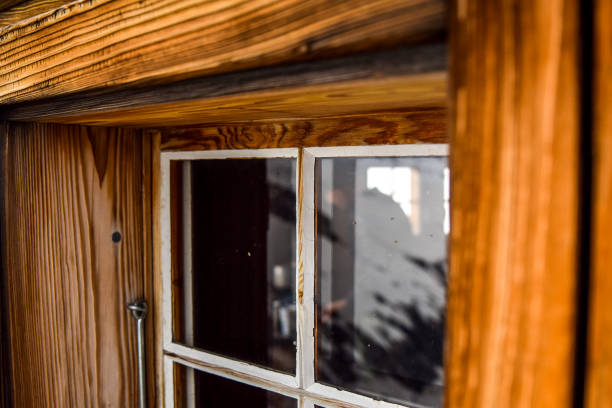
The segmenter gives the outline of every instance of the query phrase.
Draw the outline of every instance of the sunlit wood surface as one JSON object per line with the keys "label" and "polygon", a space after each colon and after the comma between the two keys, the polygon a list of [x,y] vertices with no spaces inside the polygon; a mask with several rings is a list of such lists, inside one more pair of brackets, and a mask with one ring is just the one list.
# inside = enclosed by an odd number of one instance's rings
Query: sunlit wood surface
{"label": "sunlit wood surface", "polygon": [[561,0],[549,1],[515,1],[495,0],[483,2],[456,0],[451,13],[450,47],[451,109],[451,225],[447,355],[446,362],[446,407],[497,408],[555,408],[572,406],[578,233],[578,157],[579,153],[578,24],[577,2]]}
{"label": "sunlit wood surface", "polygon": [[595,20],[594,35],[593,115],[593,204],[592,265],[590,288],[590,305],[586,384],[586,399],[585,403],[587,408],[612,408],[612,242],[610,238],[612,231],[612,115],[610,111],[612,104],[612,51],[609,46],[612,39],[612,26],[609,21],[612,10],[612,3],[604,0],[596,0],[594,11]]}
{"label": "sunlit wood surface", "polygon": [[0,103],[16,102],[115,85],[136,85],[167,82],[203,75],[329,56],[416,42],[443,35],[445,23],[445,2],[441,0],[343,0],[331,2],[324,0],[231,0],[203,2],[199,0],[83,0],[73,2],[32,19],[0,29]]}

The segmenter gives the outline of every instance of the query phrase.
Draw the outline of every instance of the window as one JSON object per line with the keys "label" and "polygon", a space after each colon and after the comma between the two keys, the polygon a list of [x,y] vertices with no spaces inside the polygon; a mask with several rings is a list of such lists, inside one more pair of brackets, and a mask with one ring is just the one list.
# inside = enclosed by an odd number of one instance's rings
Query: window
{"label": "window", "polygon": [[446,292],[446,237],[448,232],[447,145],[405,145],[401,146],[335,147],[161,153],[162,195],[161,215],[162,241],[164,370],[166,406],[207,406],[303,407],[348,405],[359,406],[441,406],[443,379],[442,351]]}

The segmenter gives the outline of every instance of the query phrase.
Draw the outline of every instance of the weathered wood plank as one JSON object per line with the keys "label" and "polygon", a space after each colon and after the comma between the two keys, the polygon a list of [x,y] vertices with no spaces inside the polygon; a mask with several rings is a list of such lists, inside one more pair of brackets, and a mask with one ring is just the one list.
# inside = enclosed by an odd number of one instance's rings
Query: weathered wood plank
{"label": "weathered wood plank", "polygon": [[8,1],[0,2],[0,30],[6,30],[8,26],[38,16],[42,18],[41,14],[47,13],[51,14],[56,9],[70,2],[70,0],[29,0],[25,1],[21,0],[13,1]]}
{"label": "weathered wood plank", "polygon": [[[0,250],[0,371],[2,374],[0,380],[0,408],[10,408],[14,407],[13,401],[12,380],[10,335],[8,317],[8,310],[9,305],[7,297],[7,287],[8,281],[6,259],[6,245],[4,243]],[[5,184],[6,154],[6,135],[8,131],[8,122],[0,122],[0,191],[4,191]],[[0,220],[0,243],[6,242],[6,220],[3,216]],[[0,214],[4,214],[4,200],[0,195]]]}
{"label": "weathered wood plank", "polygon": [[7,27],[0,31],[0,103],[12,103],[108,86],[168,82],[198,76],[315,58],[414,42],[443,35],[445,4],[444,0],[343,0],[332,2],[324,0],[239,0],[202,2],[198,0],[84,0],[71,3],[37,20]]}
{"label": "weathered wood plank", "polygon": [[161,104],[100,113],[87,113],[72,117],[54,117],[52,121],[58,123],[76,123],[103,126],[134,126],[143,127],[180,126],[194,124],[296,119],[303,118],[314,118],[376,112],[444,107],[446,103],[446,76],[443,72],[418,75],[344,82],[336,84],[307,86],[270,91],[265,91],[220,97]]}
{"label": "weathered wood plank", "polygon": [[578,218],[579,97],[577,43],[579,38],[577,2],[561,0],[550,1],[536,0],[472,2],[457,0],[452,11],[450,75],[451,79],[451,233],[445,406],[450,408],[461,407],[485,408],[572,407]]}
{"label": "weathered wood plank", "polygon": [[[136,325],[126,308],[127,303],[144,295],[145,251],[143,187],[151,181],[143,170],[143,139],[140,131],[34,124],[11,124],[6,136],[7,152],[5,201],[6,241],[11,348],[15,406],[134,406],[136,402]],[[120,242],[113,242],[111,236],[116,231],[122,235]]]}
{"label": "weathered wood plank", "polygon": [[152,210],[153,264],[152,263],[153,285],[153,308],[152,306],[153,317],[150,321],[153,327],[154,360],[155,373],[154,377],[155,381],[155,388],[156,406],[161,406],[165,400],[164,395],[163,344],[163,306],[161,301],[162,297],[161,244],[162,240],[161,235],[161,228],[159,215],[161,211],[161,176],[160,172],[161,166],[160,162],[161,154],[161,136],[159,132],[155,130],[149,130],[145,132],[145,137],[151,139],[152,161],[152,186],[151,190]]}
{"label": "weathered wood plank", "polygon": [[612,229],[612,83],[612,51],[609,46],[612,39],[612,27],[609,22],[612,11],[611,1],[597,0],[594,3],[593,51],[594,55],[593,92],[593,216],[591,263],[589,324],[587,362],[586,367],[585,408],[608,408],[612,407],[612,304],[612,241],[610,237]]}
{"label": "weathered wood plank", "polygon": [[191,128],[161,128],[162,140],[161,148],[165,151],[185,150],[248,149],[322,146],[344,146],[423,143],[447,143],[446,119],[447,113],[445,109],[436,108],[412,111],[349,116],[333,118],[279,122],[221,124],[211,126]]}
{"label": "weathered wood plank", "polygon": [[0,11],[4,11],[14,7],[20,4],[21,2],[22,4],[24,0],[0,0]]}
{"label": "weathered wood plank", "polygon": [[154,269],[153,265],[154,259],[154,221],[157,217],[154,212],[153,183],[154,164],[153,160],[155,139],[147,132],[142,131],[141,173],[143,182],[141,190],[142,215],[142,237],[143,275],[144,297],[148,306],[147,316],[145,321],[146,343],[147,390],[148,394],[147,398],[152,406],[156,402],[156,351],[155,342],[156,298],[154,283]]}
{"label": "weathered wood plank", "polygon": [[[307,92],[306,87],[315,85],[336,84],[375,79],[404,77],[435,72],[443,72],[446,68],[446,46],[440,42],[427,45],[397,48],[386,51],[362,54],[319,61],[310,61],[286,66],[261,68],[238,72],[191,79],[170,84],[142,88],[106,90],[95,92],[85,92],[64,97],[59,97],[7,106],[0,113],[0,118],[15,121],[57,121],[78,123],[81,116],[93,113],[113,119],[115,112],[127,109],[141,108],[162,103],[190,102],[189,105],[197,106],[200,100],[232,96],[254,94],[264,91],[273,91],[281,95],[292,88],[298,88]],[[336,94],[337,106],[342,107],[348,103],[340,95]],[[406,95],[406,103],[410,103],[409,95]],[[197,118],[195,122],[201,124],[201,119]],[[176,111],[175,118],[178,118],[180,112]],[[166,105],[165,111],[173,108]]]}

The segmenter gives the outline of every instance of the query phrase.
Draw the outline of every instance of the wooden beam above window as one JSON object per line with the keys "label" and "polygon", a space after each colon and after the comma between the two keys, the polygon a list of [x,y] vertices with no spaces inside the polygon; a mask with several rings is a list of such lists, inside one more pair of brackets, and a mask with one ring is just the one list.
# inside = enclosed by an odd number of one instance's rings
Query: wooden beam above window
{"label": "wooden beam above window", "polygon": [[90,0],[76,1],[39,16],[0,29],[0,103],[12,103],[119,85],[124,86],[165,83],[199,76],[312,59],[419,42],[444,35],[445,2],[441,0],[343,0],[331,2],[324,0],[284,0],[216,1],[182,0],[171,2],[160,0]]}
{"label": "wooden beam above window", "polygon": [[44,18],[40,15],[47,13],[53,13],[58,8],[59,8],[69,2],[66,0],[0,0],[0,32],[9,29],[9,26],[31,18],[35,18],[39,19]]}
{"label": "wooden beam above window", "polygon": [[333,85],[302,87],[276,91],[264,91],[251,94],[185,101],[130,108],[108,112],[80,114],[75,116],[55,117],[47,121],[58,123],[78,123],[102,126],[114,124],[121,126],[145,126],[150,127],[175,126],[204,123],[219,123],[328,117],[341,115],[415,109],[443,108],[446,91],[446,76],[442,73],[435,73],[411,78],[398,78],[368,81],[358,81]]}
{"label": "wooden beam above window", "polygon": [[447,143],[447,113],[445,109],[433,108],[412,111],[340,116],[341,117],[279,121],[235,123],[211,125],[199,127],[165,128],[161,130],[163,151],[246,149],[327,146],[353,146],[425,143]]}
{"label": "wooden beam above window", "polygon": [[[99,125],[157,127],[273,121],[291,121],[316,118],[360,115],[373,113],[410,112],[410,120],[413,124],[425,119],[426,128],[431,122],[431,112],[435,111],[440,120],[438,128],[444,127],[447,89],[446,72],[446,48],[443,44],[433,43],[318,61],[312,61],[277,67],[268,67],[185,80],[164,85],[124,89],[114,88],[96,92],[92,91],[6,106],[0,115],[0,119],[15,121],[31,121]],[[423,135],[429,139],[440,135]]]}

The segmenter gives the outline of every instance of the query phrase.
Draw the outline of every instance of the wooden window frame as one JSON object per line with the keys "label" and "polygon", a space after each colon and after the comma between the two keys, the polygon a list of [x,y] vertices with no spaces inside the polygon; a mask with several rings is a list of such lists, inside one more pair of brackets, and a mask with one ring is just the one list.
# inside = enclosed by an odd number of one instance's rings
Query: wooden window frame
{"label": "wooden window frame", "polygon": [[[276,36],[268,52],[256,58],[225,40],[246,38],[227,29],[206,37],[219,48],[210,58],[205,47],[199,46],[200,55],[186,48],[162,76],[152,60],[166,62],[176,32],[197,33],[208,24],[185,12],[183,21],[163,7],[158,10],[175,23],[160,25],[136,24],[116,34],[107,11],[133,3],[140,14],[147,15],[155,4],[124,0],[120,2],[81,2],[14,25],[6,33],[16,40],[3,48],[11,50],[10,82],[5,85],[1,101],[14,104],[3,112],[2,120],[151,128],[190,125],[205,127],[189,136],[176,131],[174,142],[197,145],[233,142],[207,130],[223,128],[230,122],[248,122],[252,130],[264,121],[275,121],[291,138],[261,139],[271,143],[296,143],[290,147],[307,147],[320,140],[339,145],[363,143],[366,138],[346,126],[349,115],[362,115],[361,122],[385,112],[397,114],[391,134],[402,142],[451,142],[451,216],[448,336],[445,353],[446,407],[564,407],[580,401],[579,387],[588,388],[587,407],[598,407],[610,399],[610,320],[605,312],[612,292],[607,266],[610,262],[606,244],[610,218],[607,177],[611,172],[612,144],[604,139],[611,133],[607,100],[612,95],[607,74],[611,59],[607,47],[609,5],[596,0],[595,60],[586,64],[589,54],[588,18],[583,18],[591,4],[560,0],[550,4],[539,1],[451,1],[448,12],[440,1],[427,16],[413,14],[413,7],[398,8],[400,2],[380,1],[384,7],[369,5],[378,15],[360,14],[342,20],[345,30],[338,30],[332,20],[312,31]],[[449,39],[449,71],[444,58],[416,69],[427,57],[412,59],[413,49],[403,53],[399,65],[396,51],[336,62],[347,69],[336,75],[332,65],[303,63],[297,75],[284,76],[284,67],[269,70],[262,67],[389,47],[437,36]],[[591,287],[585,287],[592,312],[588,344],[581,344],[575,333],[584,329],[577,325],[576,289],[588,279],[594,273]],[[157,380],[162,374],[159,293],[155,292],[150,337],[154,339]],[[155,291],[159,291],[159,225],[153,225],[153,276]],[[92,38],[74,30],[74,26],[104,25]],[[153,208],[159,206],[157,164],[153,164]],[[163,150],[165,129],[153,133],[153,151]],[[589,367],[575,365],[573,358],[588,346]],[[594,249],[587,239],[590,211],[595,211]],[[578,187],[593,182],[587,169],[593,159],[594,203],[589,202],[590,191]],[[67,35],[79,45],[70,49],[54,46]],[[103,95],[93,91],[115,85],[126,86]],[[317,7],[306,14],[310,21],[320,21]],[[256,75],[243,75],[246,68],[261,69]],[[175,42],[191,47],[196,43],[179,38]],[[112,63],[117,55],[127,58],[119,66]],[[227,59],[228,51],[236,52],[242,59]],[[225,92],[213,92],[221,81]],[[593,70],[595,85],[586,83]],[[142,39],[155,39],[155,49]],[[226,76],[191,80],[213,74]],[[581,109],[595,103],[594,112]],[[583,91],[592,85],[595,95]],[[129,52],[117,53],[129,44]],[[245,30],[256,24],[241,24]],[[590,148],[598,152],[592,160]]]}
{"label": "wooden window frame", "polygon": [[[316,318],[314,301],[315,281],[315,161],[320,158],[351,157],[448,157],[448,144],[410,144],[404,145],[323,147],[300,148],[213,150],[161,152],[159,161],[161,182],[159,219],[161,231],[161,255],[164,373],[165,407],[173,407],[175,402],[175,387],[174,364],[179,364],[298,399],[299,407],[312,407],[314,403],[327,407],[339,406],[394,408],[407,407],[417,408],[423,406],[412,402],[402,406],[316,382],[314,368],[314,361],[316,352],[314,331]],[[296,158],[296,256],[296,325],[297,331],[296,354],[296,376],[279,372],[242,361],[195,349],[173,341],[172,257],[170,161],[182,160],[231,159],[232,158]]]}

